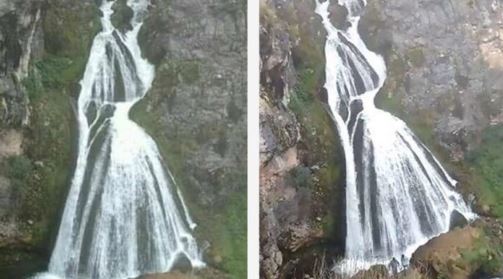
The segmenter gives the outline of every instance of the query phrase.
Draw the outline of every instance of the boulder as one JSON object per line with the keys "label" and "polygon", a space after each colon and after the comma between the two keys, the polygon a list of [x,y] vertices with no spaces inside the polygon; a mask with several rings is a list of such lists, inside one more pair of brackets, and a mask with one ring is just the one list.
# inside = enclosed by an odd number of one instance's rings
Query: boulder
{"label": "boulder", "polygon": [[448,230],[452,230],[456,228],[460,228],[466,226],[468,223],[468,221],[465,216],[460,213],[460,212],[456,210],[451,213],[450,222],[450,229]]}

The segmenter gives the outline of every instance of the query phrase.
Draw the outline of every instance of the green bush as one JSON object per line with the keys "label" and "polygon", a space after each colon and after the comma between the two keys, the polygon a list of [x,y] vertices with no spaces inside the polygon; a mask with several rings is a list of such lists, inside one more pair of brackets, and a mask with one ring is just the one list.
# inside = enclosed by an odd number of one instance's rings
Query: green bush
{"label": "green bush", "polygon": [[30,175],[33,167],[31,161],[26,157],[22,155],[18,156],[15,156],[8,158],[7,163],[8,164],[7,169],[7,177],[13,180],[18,180],[23,181],[27,179]]}
{"label": "green bush", "polygon": [[469,250],[461,251],[461,261],[463,261],[458,264],[461,266],[473,267],[478,274],[494,275],[498,273],[502,268],[501,263],[501,258],[498,252],[498,248],[493,245],[490,241],[485,233],[476,242],[474,248]]}
{"label": "green bush", "polygon": [[481,143],[477,149],[469,153],[467,157],[467,162],[471,165],[476,176],[476,182],[478,182],[478,187],[480,191],[479,196],[482,204],[490,206],[493,214],[498,218],[503,219],[503,203],[500,202],[503,200],[503,155],[501,151],[503,148],[503,125],[489,127],[483,134]]}
{"label": "green bush", "polygon": [[290,171],[290,175],[291,183],[297,187],[310,187],[312,183],[312,181],[311,172],[309,168],[302,166],[298,166]]}

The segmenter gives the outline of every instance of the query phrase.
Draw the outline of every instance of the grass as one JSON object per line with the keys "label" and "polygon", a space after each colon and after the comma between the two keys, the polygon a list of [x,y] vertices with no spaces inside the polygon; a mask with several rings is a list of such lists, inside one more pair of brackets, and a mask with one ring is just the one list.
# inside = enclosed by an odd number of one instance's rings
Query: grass
{"label": "grass", "polygon": [[503,271],[502,261],[503,257],[503,248],[500,243],[496,243],[493,241],[499,237],[497,236],[490,236],[490,234],[487,230],[483,229],[479,238],[475,240],[474,246],[469,249],[459,251],[461,256],[453,265],[458,267],[467,268],[471,270],[474,276],[481,277],[486,277],[497,274],[499,272]]}
{"label": "grass", "polygon": [[503,219],[503,205],[500,200],[503,200],[503,154],[499,151],[503,150],[503,125],[493,126],[485,130],[482,136],[482,141],[478,148],[467,155],[467,162],[475,175],[475,181],[478,185],[478,189],[480,192],[479,197],[482,203],[490,206],[492,214],[499,219]]}
{"label": "grass", "polygon": [[28,93],[29,97],[32,102],[36,102],[42,94],[48,94],[48,90],[58,90],[73,89],[77,86],[77,82],[82,74],[86,64],[86,57],[80,57],[73,59],[51,55],[49,55],[40,60],[34,62],[30,70],[30,75],[25,79],[22,82]]}
{"label": "grass", "polygon": [[23,155],[19,155],[17,156],[13,156],[8,158],[7,163],[7,177],[11,179],[12,180],[18,180],[22,181],[26,180],[29,176],[33,168],[32,163],[30,160]]}
{"label": "grass", "polygon": [[[217,213],[216,218],[209,223],[203,226],[201,237],[205,237],[205,234],[209,233],[213,239],[213,246],[212,251],[219,251],[213,254],[216,257],[221,257],[220,267],[231,275],[231,278],[245,278],[247,273],[246,265],[247,259],[247,249],[246,245],[247,241],[246,204],[246,195],[241,193],[237,193],[228,198],[229,203],[224,208],[223,213]],[[200,216],[208,213],[198,212]]]}

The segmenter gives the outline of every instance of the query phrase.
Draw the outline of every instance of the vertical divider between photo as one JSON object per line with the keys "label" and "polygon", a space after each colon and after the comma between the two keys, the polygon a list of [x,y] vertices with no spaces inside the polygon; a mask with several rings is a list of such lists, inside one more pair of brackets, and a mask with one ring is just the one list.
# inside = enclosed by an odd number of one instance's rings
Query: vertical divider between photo
{"label": "vertical divider between photo", "polygon": [[248,95],[247,103],[248,109],[248,153],[248,217],[248,279],[254,279],[259,278],[259,236],[260,232],[259,227],[259,70],[259,1],[248,1],[248,14],[247,27],[248,37],[247,48],[248,52],[247,55],[248,59],[247,66],[248,82],[247,80]]}

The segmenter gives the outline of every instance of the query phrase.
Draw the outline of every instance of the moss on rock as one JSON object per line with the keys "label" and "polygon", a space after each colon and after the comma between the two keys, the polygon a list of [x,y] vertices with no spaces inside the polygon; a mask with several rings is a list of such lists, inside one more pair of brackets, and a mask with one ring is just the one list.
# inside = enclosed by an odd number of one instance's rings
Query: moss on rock
{"label": "moss on rock", "polygon": [[92,40],[96,32],[100,27],[98,16],[100,12],[94,1],[83,1],[76,5],[72,3],[67,3],[64,1],[53,0],[48,2],[48,5],[43,16],[43,24],[45,49],[48,54],[52,54],[60,57],[85,58],[89,51]]}

